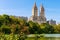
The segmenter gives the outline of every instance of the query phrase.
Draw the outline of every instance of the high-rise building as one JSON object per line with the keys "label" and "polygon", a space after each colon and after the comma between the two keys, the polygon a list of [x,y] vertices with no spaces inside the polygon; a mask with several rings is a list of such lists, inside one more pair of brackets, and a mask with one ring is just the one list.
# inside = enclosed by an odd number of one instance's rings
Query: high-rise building
{"label": "high-rise building", "polygon": [[51,19],[52,20],[50,20],[47,22],[51,25],[56,25],[56,21]]}
{"label": "high-rise building", "polygon": [[38,9],[36,5],[36,1],[32,9],[32,15],[29,19],[29,21],[37,22],[37,23],[41,24],[42,23],[46,23],[46,19],[44,11],[44,8],[42,4],[41,3],[40,10],[40,14],[39,12],[40,15],[38,17]]}

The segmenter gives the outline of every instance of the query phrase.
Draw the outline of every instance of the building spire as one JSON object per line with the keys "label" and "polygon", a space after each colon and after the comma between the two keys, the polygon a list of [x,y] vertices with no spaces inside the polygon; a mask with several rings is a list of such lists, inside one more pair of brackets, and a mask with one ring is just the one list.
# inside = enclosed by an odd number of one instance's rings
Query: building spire
{"label": "building spire", "polygon": [[44,8],[42,3],[40,6],[40,16],[44,17],[45,16],[44,12]]}
{"label": "building spire", "polygon": [[44,11],[44,8],[42,3],[40,6],[40,11]]}
{"label": "building spire", "polygon": [[35,1],[32,11],[32,15],[34,16],[38,16],[38,9],[36,5],[36,3]]}
{"label": "building spire", "polygon": [[34,8],[37,8],[36,3],[35,1],[34,6]]}

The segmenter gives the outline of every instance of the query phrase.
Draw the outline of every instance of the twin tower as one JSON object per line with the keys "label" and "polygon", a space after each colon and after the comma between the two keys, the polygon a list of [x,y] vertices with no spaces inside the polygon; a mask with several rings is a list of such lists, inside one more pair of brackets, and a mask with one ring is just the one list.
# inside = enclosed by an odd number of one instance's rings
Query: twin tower
{"label": "twin tower", "polygon": [[35,3],[32,9],[32,15],[29,19],[29,21],[37,22],[37,23],[41,24],[42,23],[46,23],[46,19],[44,11],[44,8],[42,4],[40,7],[39,17],[38,14],[38,9],[36,5],[36,3]]}

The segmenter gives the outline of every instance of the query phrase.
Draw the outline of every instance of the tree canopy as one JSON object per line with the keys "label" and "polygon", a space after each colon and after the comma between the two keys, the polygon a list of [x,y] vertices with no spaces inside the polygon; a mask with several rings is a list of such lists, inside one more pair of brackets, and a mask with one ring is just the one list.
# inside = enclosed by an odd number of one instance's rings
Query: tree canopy
{"label": "tree canopy", "polygon": [[43,34],[41,33],[49,34],[56,33],[60,33],[60,24],[58,25],[54,25],[54,26],[47,24],[49,23],[44,23],[40,24],[30,21],[28,22],[25,20],[19,17],[7,15],[5,14],[1,15],[0,16],[0,31],[2,31],[2,32],[7,34],[12,33],[18,33],[22,32],[26,34]]}

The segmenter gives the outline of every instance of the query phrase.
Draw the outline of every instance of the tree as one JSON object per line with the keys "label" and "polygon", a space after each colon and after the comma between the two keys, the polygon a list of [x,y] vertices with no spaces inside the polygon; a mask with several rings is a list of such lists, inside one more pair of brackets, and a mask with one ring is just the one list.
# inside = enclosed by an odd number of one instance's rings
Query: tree
{"label": "tree", "polygon": [[6,34],[10,34],[11,33],[10,28],[9,26],[3,25],[1,27],[1,31]]}
{"label": "tree", "polygon": [[14,24],[13,23],[10,27],[11,29],[11,33],[13,33],[14,34],[16,29],[16,25]]}
{"label": "tree", "polygon": [[54,26],[55,32],[56,33],[60,33],[60,24]]}
{"label": "tree", "polygon": [[52,26],[48,24],[46,24],[44,30],[43,28],[43,33],[51,34],[54,33],[54,29],[53,26]]}
{"label": "tree", "polygon": [[31,21],[27,22],[29,23],[29,32],[32,34],[37,34],[35,33],[39,34],[41,30],[40,25],[37,23],[35,23]]}

